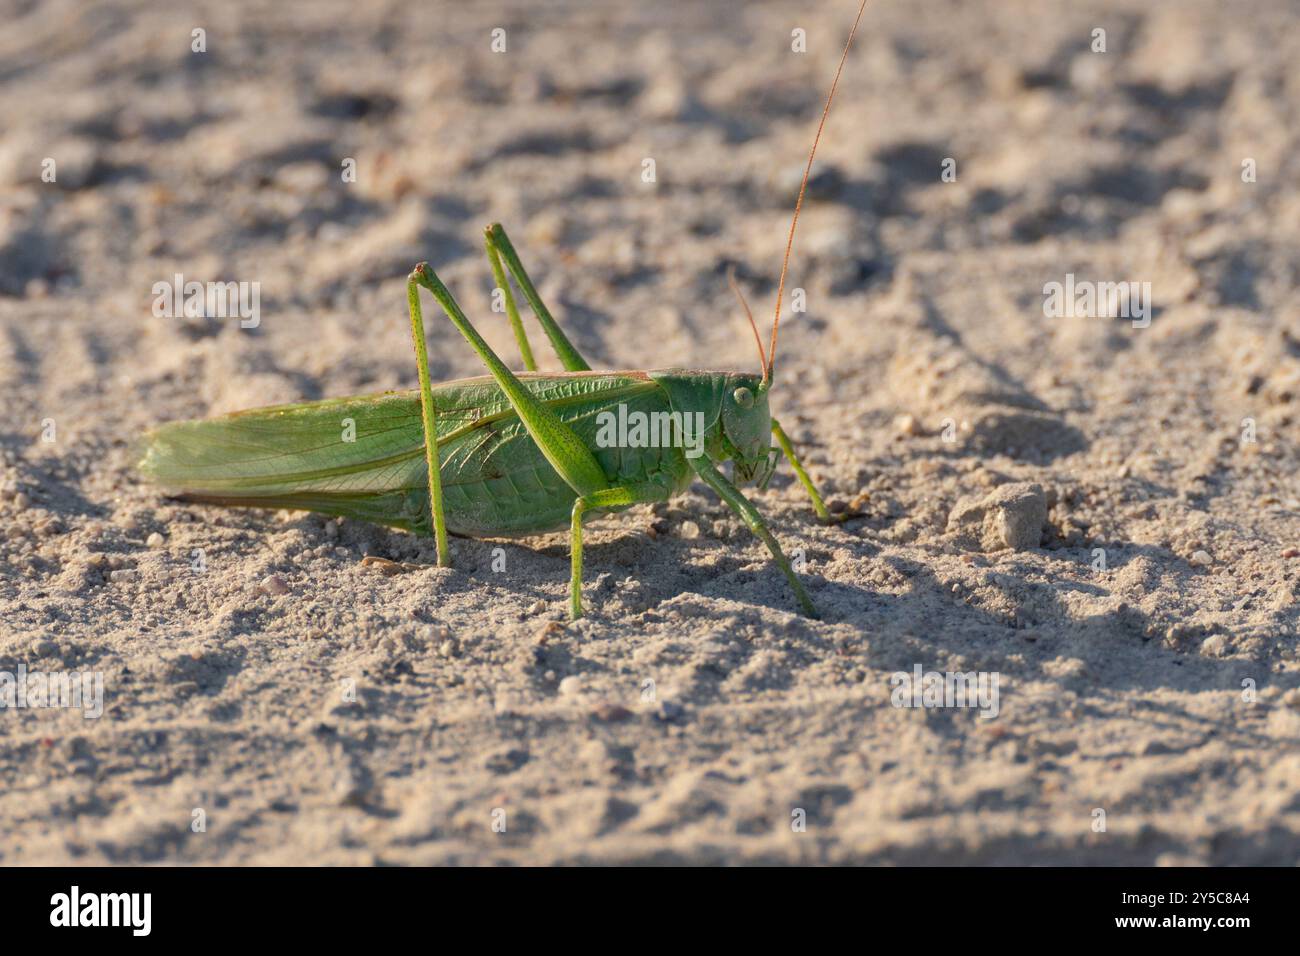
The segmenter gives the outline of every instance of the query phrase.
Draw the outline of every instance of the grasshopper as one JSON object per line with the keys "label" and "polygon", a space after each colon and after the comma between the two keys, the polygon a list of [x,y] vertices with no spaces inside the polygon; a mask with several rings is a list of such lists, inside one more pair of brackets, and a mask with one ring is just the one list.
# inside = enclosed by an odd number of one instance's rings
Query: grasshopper
{"label": "grasshopper", "polygon": [[[732,278],[757,343],[762,372],[682,370],[593,371],[565,335],[540,297],[506,232],[498,223],[485,229],[485,250],[527,372],[516,374],[492,351],[428,263],[419,263],[407,278],[408,301],[419,389],[254,409],[213,419],[167,423],[147,433],[138,468],[145,478],[187,501],[231,506],[304,510],[368,521],[435,538],[438,565],[450,566],[448,534],[489,538],[531,535],[569,527],[571,550],[569,608],[572,619],[582,616],[583,518],[622,510],[636,504],[669,500],[698,477],[723,500],[767,547],[806,616],[818,616],[812,600],[758,510],[718,467],[729,459],[736,483],[766,486],[783,452],[823,522],[833,520],[782,427],[769,411],[781,307],[793,240],[817,146],[866,1],[862,2],[845,46],[808,158],[786,245],[768,349]],[[427,291],[485,364],[489,375],[431,385],[420,291]],[[566,371],[539,373],[506,273],[508,269]],[[673,441],[609,441],[608,427],[613,416],[661,424]],[[354,432],[339,426],[350,419]]]}

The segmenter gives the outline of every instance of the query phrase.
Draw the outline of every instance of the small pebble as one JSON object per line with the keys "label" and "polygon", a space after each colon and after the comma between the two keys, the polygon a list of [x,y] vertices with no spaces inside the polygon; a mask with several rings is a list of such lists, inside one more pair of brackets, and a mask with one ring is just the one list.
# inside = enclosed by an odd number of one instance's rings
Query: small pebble
{"label": "small pebble", "polygon": [[1226,656],[1230,653],[1230,649],[1227,638],[1222,634],[1209,636],[1201,643],[1200,650],[1201,655],[1207,657],[1218,658]]}
{"label": "small pebble", "polygon": [[375,555],[366,555],[361,562],[361,566],[370,567],[389,577],[398,574],[408,569],[406,565]]}
{"label": "small pebble", "polygon": [[150,548],[155,549],[163,546],[165,542],[165,538],[159,532],[152,532],[146,540],[146,545]]}
{"label": "small pebble", "polygon": [[283,595],[289,593],[291,589],[284,579],[278,575],[272,574],[264,578],[257,587],[264,594],[275,596]]}
{"label": "small pebble", "polygon": [[1214,559],[1212,555],[1204,550],[1197,550],[1191,554],[1189,561],[1192,565],[1203,567],[1208,567],[1214,564]]}
{"label": "small pebble", "polygon": [[138,579],[138,573],[135,569],[127,568],[118,568],[110,572],[109,579],[111,582],[122,583],[127,583],[132,582]]}
{"label": "small pebble", "polygon": [[547,606],[545,600],[537,600],[529,609],[529,614],[533,614],[533,615],[541,613],[545,611]]}
{"label": "small pebble", "polygon": [[438,651],[439,655],[445,658],[450,658],[456,655],[457,647],[453,640],[448,639],[442,641],[438,647]]}
{"label": "small pebble", "polygon": [[924,430],[916,416],[911,414],[905,414],[897,417],[894,424],[897,431],[902,435],[912,437],[918,436],[924,434]]}
{"label": "small pebble", "polygon": [[684,708],[679,704],[665,700],[660,702],[657,710],[655,714],[656,718],[665,722],[671,722],[683,716],[684,712]]}
{"label": "small pebble", "polygon": [[689,520],[683,520],[679,526],[679,536],[684,539],[695,539],[699,538],[701,532],[700,527],[696,522]]}
{"label": "small pebble", "polygon": [[[808,174],[806,199],[813,200],[831,199],[839,193],[844,184],[844,177],[838,167],[822,162],[815,162]],[[798,195],[805,173],[805,165],[790,165],[776,173],[774,185],[776,194],[780,197],[783,204],[793,203]]]}
{"label": "small pebble", "polygon": [[1288,559],[1300,557],[1300,549],[1292,547],[1286,549],[1282,552],[1281,556]]}
{"label": "small pebble", "polygon": [[573,696],[581,692],[582,684],[581,680],[578,676],[570,675],[561,680],[558,686],[558,692],[564,696]]}
{"label": "small pebble", "polygon": [[334,793],[339,806],[360,806],[364,804],[367,796],[367,788],[356,776],[349,771],[345,771],[336,778],[334,786]]}
{"label": "small pebble", "polygon": [[536,643],[540,645],[545,645],[554,634],[558,634],[564,630],[564,624],[557,621],[548,621],[539,631],[536,638]]}
{"label": "small pebble", "polygon": [[602,701],[591,711],[591,715],[594,719],[604,722],[615,722],[624,720],[631,716],[631,711],[619,704],[608,701]]}

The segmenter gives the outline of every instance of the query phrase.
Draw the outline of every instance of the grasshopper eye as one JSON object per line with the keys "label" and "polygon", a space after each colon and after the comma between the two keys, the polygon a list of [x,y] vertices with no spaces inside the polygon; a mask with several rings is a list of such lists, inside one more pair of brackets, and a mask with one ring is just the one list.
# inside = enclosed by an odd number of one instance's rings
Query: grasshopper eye
{"label": "grasshopper eye", "polygon": [[737,388],[733,393],[733,397],[735,401],[741,408],[748,409],[752,407],[754,403],[754,396],[751,390],[743,386]]}

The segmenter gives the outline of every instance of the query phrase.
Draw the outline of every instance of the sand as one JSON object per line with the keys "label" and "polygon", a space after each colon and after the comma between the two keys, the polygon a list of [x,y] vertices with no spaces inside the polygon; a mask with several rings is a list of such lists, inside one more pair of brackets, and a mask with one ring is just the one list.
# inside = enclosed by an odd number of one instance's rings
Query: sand
{"label": "sand", "polygon": [[[591,523],[586,557],[589,618],[565,626],[566,537],[455,542],[455,568],[435,568],[432,542],[348,520],[177,504],[134,475],[132,444],[152,424],[266,404],[413,387],[417,379],[405,316],[404,275],[428,258],[501,354],[515,354],[480,245],[483,224],[502,220],[563,326],[596,368],[757,367],[755,348],[724,276],[733,265],[762,323],[769,321],[793,194],[854,4],[475,4],[434,8],[356,0],[295,4],[8,3],[0,38],[0,669],[102,675],[104,715],[34,708],[0,710],[0,863],[281,864],[833,863],[1294,864],[1300,854],[1300,454],[1296,445],[1300,376],[1300,23],[1289,2],[872,3],[838,92],[789,277],[807,303],[784,322],[773,406],[845,522],[820,526],[787,466],[754,501],[792,552],[824,619],[805,620],[762,546],[708,489]],[[155,317],[154,283],[186,280],[259,282],[260,320]],[[1045,314],[1045,285],[1070,282],[1150,282],[1149,316]],[[900,707],[896,675],[916,669],[997,679],[996,717],[973,706]],[[430,331],[435,380],[479,373],[473,352],[441,321]]]}

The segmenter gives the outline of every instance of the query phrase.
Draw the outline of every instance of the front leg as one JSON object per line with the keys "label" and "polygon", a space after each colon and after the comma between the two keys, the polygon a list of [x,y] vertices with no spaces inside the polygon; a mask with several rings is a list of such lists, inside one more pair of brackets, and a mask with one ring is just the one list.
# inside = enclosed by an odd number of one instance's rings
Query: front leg
{"label": "front leg", "polygon": [[570,617],[575,620],[583,616],[581,597],[583,554],[582,521],[585,512],[594,509],[624,507],[634,504],[668,500],[669,490],[658,484],[645,483],[632,485],[611,487],[576,499],[571,510],[571,570],[570,593]]}
{"label": "front leg", "polygon": [[720,473],[706,456],[688,459],[694,471],[722,498],[727,505],[743,519],[752,532],[766,544],[774,559],[787,578],[806,616],[815,618],[819,616],[809,596],[793,570],[774,535],[770,532],[758,511],[748,499]]}
{"label": "front leg", "polygon": [[771,422],[771,430],[782,451],[790,462],[797,478],[809,494],[816,514],[823,523],[829,524],[844,519],[834,517],[829,513],[819,492],[811,480],[795,452],[793,445],[777,420],[773,418]]}

